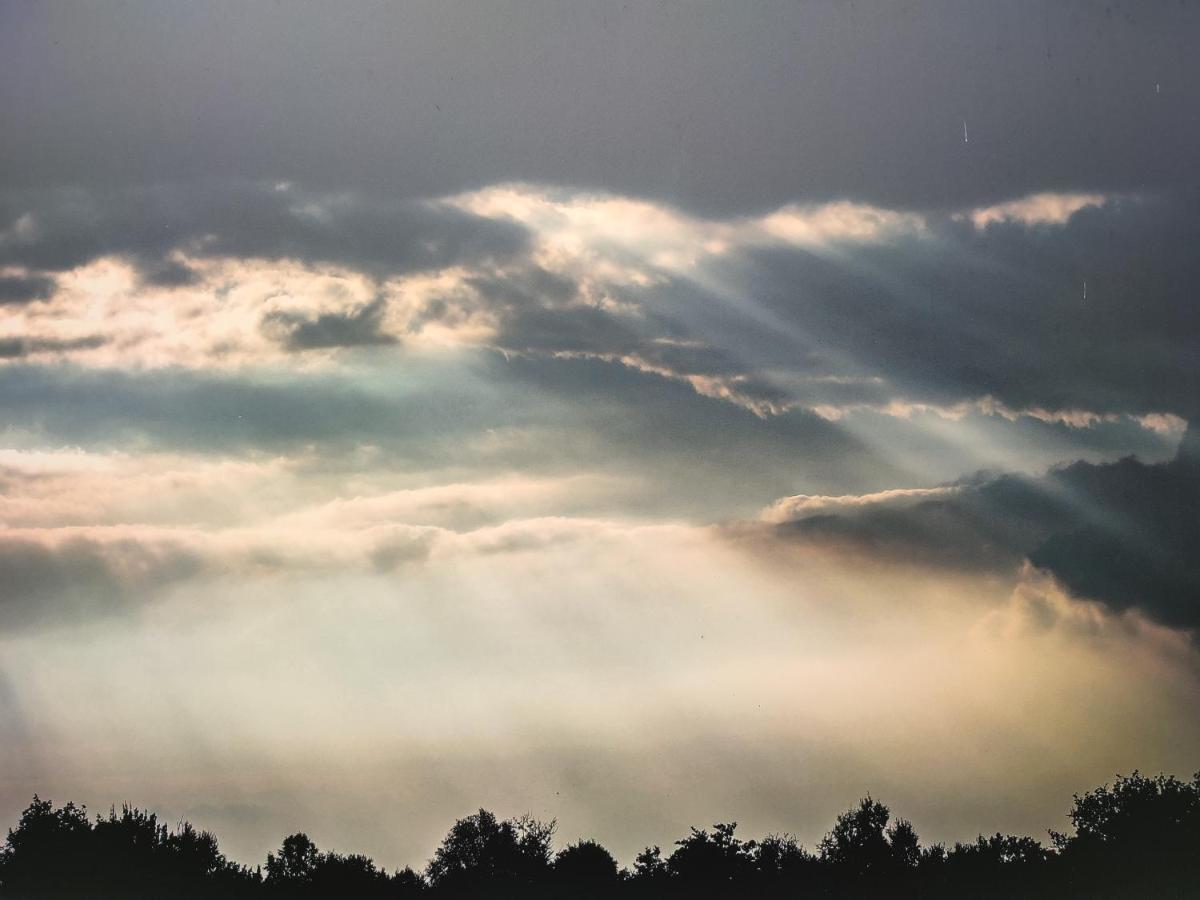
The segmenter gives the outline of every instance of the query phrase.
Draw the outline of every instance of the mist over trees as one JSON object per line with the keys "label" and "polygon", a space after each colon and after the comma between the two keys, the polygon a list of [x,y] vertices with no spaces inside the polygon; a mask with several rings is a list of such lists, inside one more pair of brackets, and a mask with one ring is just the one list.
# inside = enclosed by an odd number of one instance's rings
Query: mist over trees
{"label": "mist over trees", "polygon": [[58,807],[35,796],[0,849],[0,898],[245,898],[319,900],[326,898],[586,898],[921,898],[1193,898],[1200,895],[1200,773],[1187,782],[1170,775],[1144,776],[1136,772],[1074,798],[1070,833],[1049,832],[1049,846],[1029,837],[997,834],[950,846],[922,844],[912,824],[869,796],[841,815],[814,849],[805,848],[790,834],[743,840],[734,821],[695,829],[669,847],[648,846],[625,868],[598,842],[583,839],[554,850],[555,823],[524,817],[502,820],[486,809],[457,820],[421,872],[408,867],[388,872],[363,855],[323,851],[303,832],[290,835],[254,869],[225,858],[214,835],[182,822],[171,828],[152,813],[128,806],[91,818],[85,808],[69,803]]}

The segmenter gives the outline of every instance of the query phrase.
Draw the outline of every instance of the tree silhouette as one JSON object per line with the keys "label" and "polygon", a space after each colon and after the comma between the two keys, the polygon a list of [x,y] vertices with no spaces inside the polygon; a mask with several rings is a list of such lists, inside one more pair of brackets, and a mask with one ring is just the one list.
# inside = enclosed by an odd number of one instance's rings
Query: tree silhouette
{"label": "tree silhouette", "polygon": [[491,889],[512,891],[544,881],[550,867],[551,845],[555,822],[543,823],[527,816],[514,820],[499,821],[493,813],[481,808],[477,814],[458,820],[436,851],[426,870],[430,884],[446,893],[470,894]]}
{"label": "tree silhouette", "polygon": [[753,868],[754,843],[746,844],[735,836],[737,822],[714,825],[712,833],[694,828],[688,837],[676,842],[677,848],[667,860],[668,871],[682,889],[688,892],[702,892],[717,895],[734,892],[748,881]]}
{"label": "tree silhouette", "polygon": [[66,896],[86,883],[92,866],[90,841],[91,831],[85,808],[69,803],[56,810],[51,803],[36,796],[22,814],[16,828],[9,830],[3,856],[3,887],[8,896]]}
{"label": "tree silhouette", "polygon": [[635,892],[644,896],[658,896],[665,892],[670,876],[666,861],[662,856],[661,848],[656,845],[644,849],[636,856],[630,882]]}
{"label": "tree silhouette", "polygon": [[266,864],[266,880],[269,885],[280,888],[293,888],[312,884],[318,865],[320,854],[315,844],[303,833],[297,833],[284,838],[278,854],[268,853]]}
{"label": "tree silhouette", "polygon": [[861,800],[858,806],[838,816],[833,829],[820,841],[819,848],[822,861],[836,870],[840,881],[856,891],[871,889],[892,871],[893,853],[885,833],[890,815],[888,807],[868,797]]}
{"label": "tree silhouette", "polygon": [[589,897],[610,895],[616,888],[620,879],[618,862],[602,845],[590,840],[582,840],[563,849],[555,857],[553,869],[553,881],[556,888],[572,896],[582,896]]}
{"label": "tree silhouette", "polygon": [[219,852],[215,836],[183,823],[174,831],[158,822],[156,815],[127,806],[89,823],[85,809],[69,803],[58,809],[36,796],[14,829],[10,830],[0,858],[0,893],[7,897],[54,897],[135,898],[168,896],[180,898],[211,896],[239,897],[252,895],[259,882],[256,873],[230,862]]}
{"label": "tree silhouette", "polygon": [[1200,774],[1188,783],[1166,774],[1148,778],[1136,772],[1075,798],[1068,816],[1075,830],[1069,834],[1052,833],[1051,849],[1031,838],[999,834],[953,845],[921,846],[914,826],[868,796],[838,818],[813,855],[790,836],[770,835],[760,841],[740,839],[733,822],[690,831],[666,857],[657,845],[639,852],[629,873],[621,871],[615,858],[596,841],[580,840],[553,855],[554,824],[527,817],[501,820],[486,809],[455,822],[427,865],[425,878],[409,867],[390,874],[365,855],[321,851],[305,833],[291,834],[266,859],[265,874],[230,861],[220,852],[216,837],[184,822],[170,828],[153,813],[126,806],[90,821],[85,808],[68,803],[59,808],[35,795],[0,849],[0,899],[212,900],[334,900],[409,900],[425,893],[432,900],[478,897],[532,900],[566,898],[647,900],[651,898],[919,898],[930,900],[1006,898],[1142,898],[1180,900],[1200,895]]}
{"label": "tree silhouette", "polygon": [[283,897],[326,898],[380,898],[411,897],[425,889],[424,881],[409,868],[390,876],[369,858],[360,854],[345,855],[334,852],[321,852],[305,833],[297,833],[285,838],[278,853],[268,853],[265,884],[270,892]]}
{"label": "tree silhouette", "polygon": [[1082,795],[1076,795],[1069,817],[1076,830],[1072,837],[1052,832],[1053,843],[1060,852],[1069,884],[1092,891],[1097,897],[1122,896],[1134,889],[1150,889],[1146,896],[1171,897],[1195,897],[1200,885],[1200,773],[1189,784],[1171,776],[1146,777],[1135,771],[1131,775],[1118,778],[1111,787],[1106,785]]}
{"label": "tree silhouette", "polygon": [[775,894],[781,893],[788,894],[794,893],[797,888],[817,880],[819,860],[803,848],[792,835],[767,835],[752,851],[754,869],[758,885],[763,892]]}

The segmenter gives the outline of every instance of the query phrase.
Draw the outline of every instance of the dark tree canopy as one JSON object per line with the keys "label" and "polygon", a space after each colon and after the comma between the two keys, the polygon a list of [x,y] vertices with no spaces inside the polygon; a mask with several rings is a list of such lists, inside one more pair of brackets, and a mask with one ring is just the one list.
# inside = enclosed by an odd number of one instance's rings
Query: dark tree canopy
{"label": "dark tree canopy", "polygon": [[601,895],[609,893],[617,887],[620,877],[619,866],[613,855],[596,841],[582,840],[566,847],[557,854],[554,861],[554,884],[564,890],[577,895]]}
{"label": "dark tree canopy", "polygon": [[491,885],[507,891],[532,886],[544,880],[550,869],[551,845],[555,824],[541,822],[527,816],[516,820],[499,821],[493,813],[481,808],[477,814],[458,820],[436,851],[426,870],[429,883],[446,891],[465,892]]}
{"label": "dark tree canopy", "polygon": [[287,836],[261,867],[252,869],[226,859],[215,836],[183,822],[171,829],[151,813],[128,806],[91,819],[85,808],[70,803],[57,807],[36,795],[0,848],[0,898],[89,898],[133,900],[156,898],[263,898],[401,900],[427,894],[427,900],[581,898],[700,900],[707,898],[954,898],[1150,898],[1172,900],[1200,897],[1200,775],[1187,782],[1166,774],[1148,778],[1136,772],[1073,799],[1070,834],[1051,833],[1050,848],[1029,837],[998,834],[952,845],[922,845],[912,824],[869,796],[839,817],[813,853],[788,834],[743,841],[732,822],[693,829],[666,854],[657,845],[641,851],[627,870],[598,842],[583,839],[553,852],[555,825],[526,816],[503,820],[485,809],[456,821],[421,874],[408,867],[389,873],[364,855],[321,850],[304,832]]}

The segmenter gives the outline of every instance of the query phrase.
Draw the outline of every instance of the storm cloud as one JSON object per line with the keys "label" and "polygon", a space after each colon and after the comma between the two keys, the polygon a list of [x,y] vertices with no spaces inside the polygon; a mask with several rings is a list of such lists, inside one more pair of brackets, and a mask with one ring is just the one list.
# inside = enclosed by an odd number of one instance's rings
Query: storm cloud
{"label": "storm cloud", "polygon": [[279,335],[289,349],[299,351],[322,348],[368,346],[395,343],[396,337],[381,333],[380,325],[386,302],[384,298],[379,297],[357,310],[346,314],[324,313],[310,319],[291,313],[273,313],[263,318],[263,328],[268,334]]}
{"label": "storm cloud", "polygon": [[950,566],[974,571],[1011,572],[1025,559],[1053,574],[1075,596],[1098,601],[1118,613],[1132,608],[1167,626],[1200,630],[1200,484],[1200,430],[1189,429],[1174,460],[1150,465],[1131,457],[1107,465],[1078,462],[1054,469],[1042,477],[981,475],[932,489],[909,491],[895,490],[861,498],[793,497],[777,502],[766,515],[787,538],[830,544],[927,566]]}
{"label": "storm cloud", "polygon": [[53,293],[55,286],[54,279],[41,275],[8,275],[0,277],[0,305],[21,304],[48,298]]}
{"label": "storm cloud", "polygon": [[342,264],[377,276],[508,257],[525,247],[524,230],[514,224],[484,220],[448,207],[429,204],[416,199],[366,197],[360,192],[307,191],[285,182],[250,182],[238,179],[210,179],[202,182],[112,187],[55,187],[37,191],[24,186],[0,192],[0,262],[51,272],[77,268],[105,255],[128,258],[151,286],[170,287],[194,284],[197,276],[176,255],[303,260],[312,264]]}
{"label": "storm cloud", "polygon": [[[1159,200],[1121,201],[1078,211],[1061,225],[945,223],[932,239],[870,245],[840,260],[773,250],[756,254],[747,272],[747,292],[793,327],[803,347],[816,355],[834,353],[873,374],[887,378],[897,395],[942,404],[990,395],[1014,408],[1081,409],[1100,413],[1170,411],[1187,417],[1193,410],[1198,389],[1195,347],[1200,346],[1200,312],[1193,287],[1200,282],[1200,268],[1193,250],[1199,237],[1196,197],[1188,195]],[[777,337],[770,364],[789,352]]]}
{"label": "storm cloud", "polygon": [[[92,262],[121,259],[134,265],[143,283],[121,289],[139,301],[124,304],[108,338],[124,351],[95,358],[105,363],[188,359],[207,365],[270,359],[270,346],[256,347],[245,329],[257,325],[276,350],[324,350],[417,341],[487,347],[512,355],[565,359],[598,359],[685,383],[694,390],[770,417],[800,406],[837,419],[849,410],[938,409],[953,417],[964,408],[1085,423],[1116,416],[1194,415],[1200,316],[1190,287],[1199,282],[1197,195],[1041,194],[991,206],[919,213],[852,205],[783,206],[763,216],[707,219],[634,198],[516,185],[458,197],[400,203],[282,186],[212,183],[205,187],[27,193],[9,202],[0,260],[29,272],[89,273]],[[41,310],[22,322],[27,348],[96,350],[77,332],[92,303],[87,284],[74,287],[69,312],[49,293]],[[176,288],[187,301],[163,307],[159,288]]]}
{"label": "storm cloud", "polygon": [[1196,409],[1200,312],[1192,288],[1200,279],[1194,248],[1200,239],[1197,195],[1039,195],[993,206],[917,214],[865,207],[784,207],[763,217],[707,220],[627,199],[543,192],[531,187],[464,203],[489,216],[515,218],[532,230],[535,246],[563,269],[549,288],[504,274],[475,282],[483,303],[499,315],[497,345],[509,349],[605,358],[690,381],[702,392],[717,384],[731,400],[742,390],[749,408],[773,414],[798,405],[838,418],[846,410],[936,408],[954,417],[964,408],[1089,423],[1113,416],[1169,413],[1187,419]]}
{"label": "storm cloud", "polygon": [[875,5],[756,3],[751,11],[720,4],[636,3],[616,11],[584,2],[545,4],[510,0],[486,5],[422,2],[396,7],[365,2],[350,10],[303,6],[282,17],[274,8],[211,1],[179,10],[145,2],[100,10],[88,4],[7,6],[2,14],[0,102],[10,137],[0,149],[0,170],[9,183],[112,185],[235,176],[423,197],[514,179],[578,185],[669,201],[718,215],[772,208],[781,197],[823,200],[847,197],[893,207],[955,207],[990,203],[1039,191],[1168,189],[1195,183],[1193,160],[1200,154],[1200,65],[1191,46],[1200,11],[1179,4],[914,2]]}

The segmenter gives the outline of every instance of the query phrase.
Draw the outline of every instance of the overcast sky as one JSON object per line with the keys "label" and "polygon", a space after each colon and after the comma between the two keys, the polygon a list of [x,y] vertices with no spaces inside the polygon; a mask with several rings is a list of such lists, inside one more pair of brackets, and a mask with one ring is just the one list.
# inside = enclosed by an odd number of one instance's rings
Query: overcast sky
{"label": "overcast sky", "polygon": [[718,820],[818,841],[837,813],[870,791],[934,841],[1060,827],[1072,793],[1133,769],[1192,774],[1200,757],[1200,433],[1200,314],[1193,285],[1200,283],[1200,9],[1173,3],[955,3],[59,3],[0,2],[0,815],[11,822],[33,794],[105,807],[128,800],[215,830],[232,857],[254,864],[287,833],[304,828],[321,846],[421,867],[452,820],[478,808],[558,818],[562,840],[594,836],[622,858]]}

